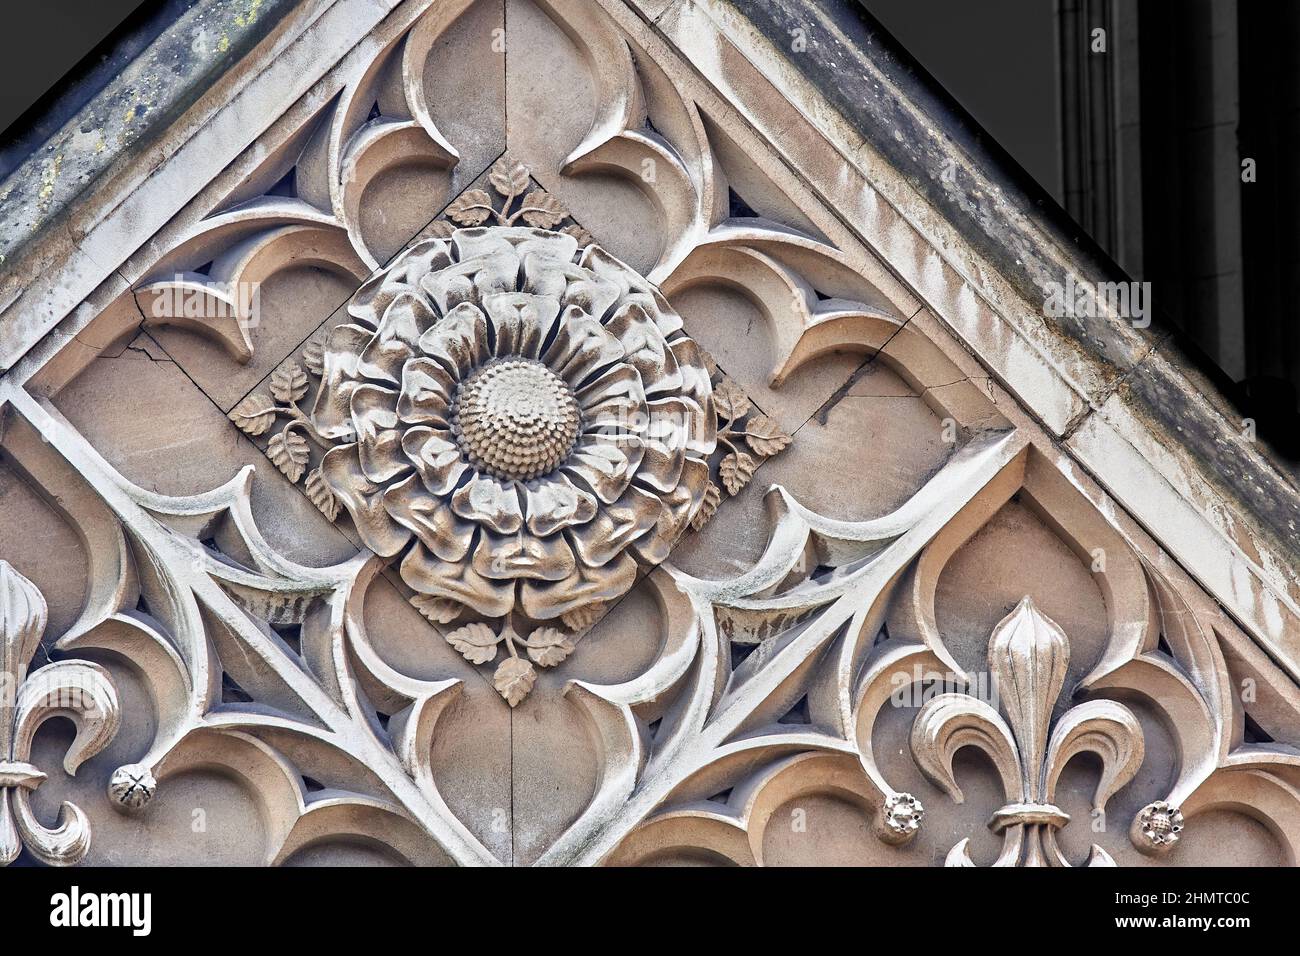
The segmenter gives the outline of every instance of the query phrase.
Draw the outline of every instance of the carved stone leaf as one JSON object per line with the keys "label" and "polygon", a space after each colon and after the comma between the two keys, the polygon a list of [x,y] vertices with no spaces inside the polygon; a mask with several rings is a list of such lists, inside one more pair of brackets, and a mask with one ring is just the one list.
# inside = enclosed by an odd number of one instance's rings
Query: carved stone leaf
{"label": "carved stone leaf", "polygon": [[332,522],[336,520],[339,512],[340,505],[332,490],[324,479],[319,467],[309,472],[306,479],[305,486],[308,497],[319,510]]}
{"label": "carved stone leaf", "polygon": [[307,375],[303,368],[295,362],[291,362],[276,369],[272,374],[270,381],[270,389],[275,398],[282,403],[289,403],[296,402],[306,395],[309,385]]}
{"label": "carved stone leaf", "polygon": [[447,216],[462,226],[477,226],[485,222],[491,213],[492,209],[491,198],[485,190],[475,188],[468,190],[456,198],[448,207],[446,212]]}
{"label": "carved stone leaf", "polygon": [[574,632],[582,631],[592,626],[604,611],[604,602],[592,602],[573,609],[561,615],[561,619],[565,626]]}
{"label": "carved stone leaf", "polygon": [[701,530],[715,514],[721,502],[721,489],[711,480],[707,485],[703,499],[699,507],[691,519],[690,524],[693,529],[697,531]]}
{"label": "carved stone leaf", "polygon": [[312,375],[320,378],[323,374],[324,350],[323,344],[320,340],[309,343],[301,354],[307,371]]}
{"label": "carved stone leaf", "polygon": [[274,402],[265,395],[254,393],[246,397],[233,408],[228,416],[242,431],[251,436],[260,436],[269,430],[274,423],[276,415]]}
{"label": "carved stone leaf", "polygon": [[776,422],[764,415],[757,415],[745,423],[745,438],[750,447],[758,454],[765,457],[770,457],[784,450],[793,439],[781,430]]}
{"label": "carved stone leaf", "polygon": [[446,641],[468,661],[474,664],[485,664],[496,658],[497,646],[503,638],[495,632],[486,624],[477,622],[466,625],[451,632],[446,635]]}
{"label": "carved stone leaf", "polygon": [[515,707],[531,692],[536,680],[536,671],[531,663],[521,658],[509,657],[501,663],[494,674],[493,685],[511,707]]}
{"label": "carved stone leaf", "polygon": [[489,180],[496,191],[504,196],[516,196],[523,192],[529,184],[529,169],[521,163],[500,159],[492,168],[489,174]]}
{"label": "carved stone leaf", "polygon": [[750,400],[741,387],[729,378],[724,377],[714,390],[713,398],[719,417],[728,420],[734,420],[740,418],[748,412],[751,406]]}
{"label": "carved stone leaf", "polygon": [[568,636],[556,628],[550,627],[542,627],[531,632],[525,642],[529,658],[539,665],[547,667],[555,666],[565,660],[573,651],[575,646]]}
{"label": "carved stone leaf", "polygon": [[424,235],[431,238],[450,238],[455,230],[454,224],[444,219],[439,219],[431,224],[425,232]]}
{"label": "carved stone leaf", "polygon": [[743,452],[736,452],[727,455],[722,461],[719,467],[719,475],[729,495],[736,496],[751,480],[758,463],[753,457]]}
{"label": "carved stone leaf", "polygon": [[563,233],[572,236],[580,245],[584,247],[595,242],[595,240],[591,233],[581,226],[576,224],[572,224],[560,230]]}
{"label": "carved stone leaf", "polygon": [[548,229],[557,225],[569,215],[558,199],[542,190],[534,190],[525,196],[522,202],[521,215],[525,222],[534,227]]}
{"label": "carved stone leaf", "polygon": [[464,606],[451,599],[436,597],[431,595],[417,594],[410,599],[410,603],[428,620],[437,624],[444,624],[449,623],[462,613]]}
{"label": "carved stone leaf", "polygon": [[290,481],[296,482],[301,478],[310,457],[310,450],[306,439],[295,431],[285,430],[272,437],[267,448],[268,457]]}

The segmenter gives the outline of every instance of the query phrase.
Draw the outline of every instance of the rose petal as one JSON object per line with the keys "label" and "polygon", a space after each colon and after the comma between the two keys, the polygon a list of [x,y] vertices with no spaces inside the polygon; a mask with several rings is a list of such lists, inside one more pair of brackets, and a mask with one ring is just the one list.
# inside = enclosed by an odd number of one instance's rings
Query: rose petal
{"label": "rose petal", "polygon": [[372,440],[379,431],[396,428],[398,423],[396,408],[398,392],[377,385],[365,384],[359,386],[352,392],[351,403],[351,416],[357,439],[363,441]]}
{"label": "rose petal", "polygon": [[685,459],[685,450],[680,447],[673,448],[657,442],[647,441],[644,445],[644,454],[635,476],[636,481],[662,492],[668,492],[677,486]]}
{"label": "rose petal", "polygon": [[379,556],[388,557],[395,555],[411,538],[411,532],[392,520],[384,506],[381,487],[369,481],[362,472],[356,443],[337,446],[326,453],[322,459],[321,472],[327,484],[352,517],[365,545]]}
{"label": "rose petal", "polygon": [[403,292],[411,290],[421,276],[451,265],[450,247],[444,239],[433,238],[424,240],[412,246],[391,266],[368,280],[354,294],[348,305],[349,314],[374,330],[380,325],[382,317],[395,297]]}
{"label": "rose petal", "polygon": [[475,571],[484,576],[496,579],[522,578],[544,580],[561,580],[572,574],[576,567],[576,561],[570,547],[559,534],[545,539],[522,531],[512,535],[498,535],[486,530],[476,547],[473,562]]}
{"label": "rose petal", "polygon": [[403,433],[395,428],[377,432],[373,437],[363,437],[358,444],[359,459],[363,472],[368,480],[380,484],[388,484],[393,479],[411,471],[412,465],[402,450]]}
{"label": "rose petal", "polygon": [[669,338],[683,328],[682,320],[656,288],[634,270],[598,246],[593,245],[586,248],[579,262],[581,266],[589,269],[605,280],[613,282],[619,287],[621,300],[642,303],[665,337]]}
{"label": "rose petal", "polygon": [[586,523],[594,517],[598,506],[595,496],[586,491],[579,490],[564,475],[554,475],[548,478],[529,483],[525,488],[527,522],[529,530],[538,535],[545,536],[563,528]]}
{"label": "rose petal", "polygon": [[711,454],[716,447],[717,425],[716,415],[706,416],[700,406],[692,399],[682,396],[677,396],[648,403],[649,426],[645,433],[648,438],[670,446],[680,446],[690,453],[705,456]]}
{"label": "rose petal", "polygon": [[421,542],[439,558],[448,561],[460,561],[466,557],[474,540],[476,526],[457,517],[446,504],[426,494],[418,476],[412,475],[402,482],[388,488],[384,495],[384,503],[390,515],[401,524],[415,533]]}
{"label": "rose petal", "polygon": [[562,263],[571,262],[576,255],[578,244],[575,238],[567,234],[530,227],[514,227],[506,231],[508,239],[515,245],[517,254],[523,262],[534,256]]}
{"label": "rose petal", "polygon": [[525,226],[506,227],[489,227],[458,229],[452,240],[459,250],[461,260],[509,255],[513,257],[508,277],[510,289],[515,287],[520,261],[526,261],[530,255],[537,255],[546,260],[570,262],[577,252],[577,241],[569,235]]}
{"label": "rose petal", "polygon": [[518,496],[513,484],[506,486],[490,476],[479,474],[456,490],[452,497],[452,508],[461,517],[485,525],[502,534],[514,534],[522,525],[523,519]]}
{"label": "rose petal", "polygon": [[650,404],[649,426],[642,435],[644,454],[636,473],[637,480],[663,492],[672,491],[680,480],[691,428],[699,426],[698,406],[688,400],[674,398]]}
{"label": "rose petal", "polygon": [[677,541],[685,530],[696,508],[703,499],[703,493],[709,479],[709,468],[705,461],[688,458],[685,462],[680,484],[670,492],[659,496],[660,513],[653,530],[630,545],[632,553],[645,565],[658,565],[666,559]]}
{"label": "rose petal", "polygon": [[636,581],[637,565],[630,555],[624,554],[608,564],[593,569],[579,564],[574,572],[563,580],[551,583],[538,583],[526,580],[520,582],[520,599],[525,612],[536,621],[553,619],[569,611],[593,602],[612,602],[628,591]]}
{"label": "rose petal", "polygon": [[661,508],[658,498],[633,486],[629,488],[617,502],[600,509],[591,522],[583,526],[565,532],[582,562],[589,567],[597,567],[610,561],[633,542],[651,530],[659,520]]}
{"label": "rose petal", "polygon": [[559,328],[554,339],[543,354],[542,361],[575,388],[582,386],[587,380],[621,360],[624,355],[623,347],[597,320],[570,306],[562,315]]}
{"label": "rose petal", "polygon": [[620,287],[611,281],[592,276],[590,272],[565,259],[562,263],[554,257],[530,254],[524,257],[524,290],[558,299],[562,307],[575,306],[578,310],[599,320],[616,303]]}
{"label": "rose petal", "polygon": [[412,424],[428,424],[447,429],[449,408],[456,385],[455,379],[440,363],[428,358],[421,357],[413,359],[406,364],[402,373],[402,387],[397,406],[397,412],[401,421]]}
{"label": "rose petal", "polygon": [[639,374],[634,368],[625,364],[619,364],[575,391],[575,395],[584,412],[589,408],[595,408],[611,400],[626,399],[641,405],[645,405],[645,397]]}
{"label": "rose petal", "polygon": [[441,560],[418,541],[401,563],[401,578],[416,592],[452,599],[468,606],[485,617],[499,617],[508,614],[514,606],[515,584],[514,580],[501,582],[486,578],[473,569],[471,563],[462,561],[452,562]]}
{"label": "rose petal", "polygon": [[351,392],[356,389],[357,368],[360,353],[374,336],[371,330],[353,324],[341,324],[329,332],[324,348],[322,380],[311,415],[315,427],[322,436],[329,439],[351,438],[353,430],[350,414]]}
{"label": "rose petal", "polygon": [[429,493],[436,496],[443,496],[451,492],[462,474],[469,466],[462,460],[459,447],[430,427],[416,426],[406,431],[402,438],[402,447],[409,460],[413,463]]}
{"label": "rose petal", "polygon": [[662,333],[642,304],[630,303],[621,307],[606,324],[606,329],[619,340],[626,353],[625,361],[638,371],[646,396],[680,391],[682,381],[676,358],[668,346]]}
{"label": "rose petal", "polygon": [[484,307],[494,326],[496,339],[494,351],[497,356],[518,356],[537,359],[542,344],[552,329],[559,312],[558,299],[525,293],[499,293],[484,298]]}
{"label": "rose petal", "polygon": [[422,276],[419,285],[445,316],[464,304],[479,300],[484,295],[495,292],[512,291],[517,287],[518,256],[509,245],[489,241],[491,250],[481,255],[465,248],[471,237],[466,234],[479,230],[459,230],[453,238],[453,244],[460,250],[459,261],[435,273]]}
{"label": "rose petal", "polygon": [[385,338],[382,328],[363,351],[358,366],[358,373],[365,378],[399,385],[403,365],[412,354],[410,346],[399,338]]}
{"label": "rose petal", "polygon": [[445,317],[423,334],[419,341],[419,347],[426,354],[437,360],[457,381],[489,358],[487,320],[482,311],[470,303],[462,303],[447,313]]}
{"label": "rose petal", "polygon": [[703,353],[697,343],[689,338],[680,338],[670,344],[670,349],[677,361],[682,381],[681,394],[695,401],[704,411],[705,417],[716,422],[712,401],[712,387]]}
{"label": "rose petal", "polygon": [[624,433],[634,435],[643,433],[649,425],[649,413],[645,404],[633,397],[626,395],[611,395],[587,407],[582,410],[583,430],[590,433]]}
{"label": "rose petal", "polygon": [[[616,501],[630,483],[635,467],[629,458],[628,450],[622,446],[585,436],[575,448],[561,470],[567,475],[577,479],[579,488],[585,487],[606,503]],[[633,450],[639,460],[640,448]]]}
{"label": "rose petal", "polygon": [[357,370],[364,377],[397,384],[401,382],[403,365],[411,357],[424,330],[433,324],[436,317],[431,307],[412,293],[402,293],[395,298],[386,311],[378,331],[360,355]]}

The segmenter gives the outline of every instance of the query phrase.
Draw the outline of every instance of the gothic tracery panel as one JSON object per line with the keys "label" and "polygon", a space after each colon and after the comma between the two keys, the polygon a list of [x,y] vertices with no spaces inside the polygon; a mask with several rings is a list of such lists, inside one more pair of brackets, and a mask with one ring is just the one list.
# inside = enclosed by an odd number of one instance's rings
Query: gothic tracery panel
{"label": "gothic tracery panel", "polygon": [[123,267],[63,328],[0,378],[0,659],[16,696],[0,709],[0,861],[145,862],[618,865],[678,862],[1002,866],[1295,862],[1300,822],[1300,695],[1288,674],[1099,485],[951,332],[953,326],[781,161],[678,50],[621,0],[405,0],[160,230],[122,251]]}

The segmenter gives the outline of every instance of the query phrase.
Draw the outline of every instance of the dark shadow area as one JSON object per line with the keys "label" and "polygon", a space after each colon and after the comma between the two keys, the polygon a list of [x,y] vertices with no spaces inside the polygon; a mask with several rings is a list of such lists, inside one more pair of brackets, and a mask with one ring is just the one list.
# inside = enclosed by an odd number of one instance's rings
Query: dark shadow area
{"label": "dark shadow area", "polygon": [[1184,331],[1189,345],[1213,364],[1206,370],[1275,449],[1293,461],[1300,459],[1300,182],[1292,170],[1300,137],[1300,1],[1288,0],[998,0],[973,4],[944,0],[858,0],[864,9],[1056,201],[1109,257],[1137,281],[1149,282],[1152,310]]}
{"label": "dark shadow area", "polygon": [[47,0],[39,3],[5,3],[0,34],[0,152],[0,180],[6,176],[51,137],[135,57],[198,0]]}

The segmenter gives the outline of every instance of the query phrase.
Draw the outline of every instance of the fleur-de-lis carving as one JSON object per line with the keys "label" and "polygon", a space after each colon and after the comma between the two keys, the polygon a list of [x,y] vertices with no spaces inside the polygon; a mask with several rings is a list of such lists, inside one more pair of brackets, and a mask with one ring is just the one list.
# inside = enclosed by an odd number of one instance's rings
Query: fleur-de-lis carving
{"label": "fleur-de-lis carving", "polygon": [[0,559],[0,866],[14,862],[25,845],[36,859],[50,865],[72,865],[83,859],[90,846],[91,830],[88,818],[75,804],[63,802],[57,825],[52,829],[43,826],[33,813],[29,796],[47,777],[30,762],[32,741],[39,727],[48,719],[59,716],[71,718],[77,731],[62,764],[71,775],[84,761],[102,750],[116,734],[121,719],[116,691],[107,671],[92,662],[68,660],[51,663],[27,675],[27,669],[40,643],[47,621],[47,604],[39,590],[8,563]]}
{"label": "fleur-de-lis carving", "polygon": [[[1026,598],[994,628],[988,648],[989,666],[1006,720],[990,704],[969,695],[949,693],[932,698],[919,712],[910,738],[914,760],[925,775],[959,803],[964,799],[951,769],[955,753],[966,746],[974,746],[990,756],[1001,778],[1007,802],[989,821],[989,827],[1005,839],[996,866],[1070,865],[1057,846],[1055,834],[1071,817],[1054,804],[1055,790],[1064,766],[1076,755],[1089,751],[1100,757],[1103,767],[1093,800],[1094,812],[1103,812],[1106,801],[1132,778],[1144,759],[1144,741],[1140,724],[1128,708],[1111,700],[1086,701],[1071,708],[1052,726],[1052,713],[1065,681],[1070,649],[1063,631]],[[948,866],[972,866],[967,837],[951,849],[946,860]],[[1087,865],[1115,865],[1109,855],[1094,843]]]}

